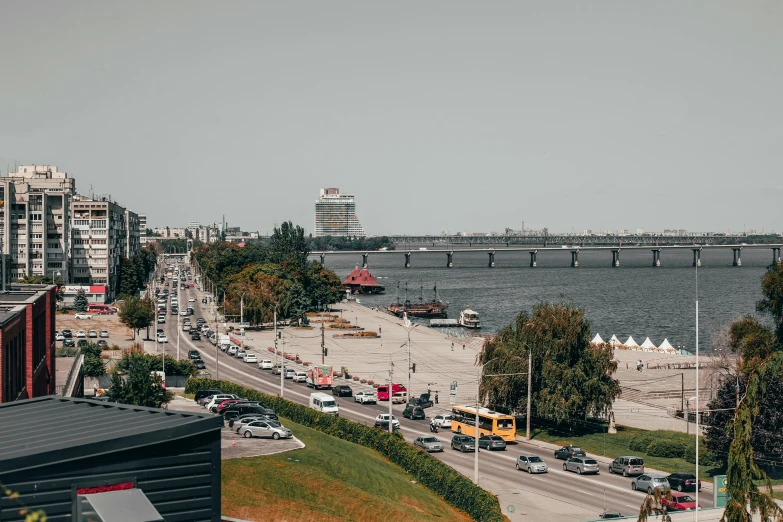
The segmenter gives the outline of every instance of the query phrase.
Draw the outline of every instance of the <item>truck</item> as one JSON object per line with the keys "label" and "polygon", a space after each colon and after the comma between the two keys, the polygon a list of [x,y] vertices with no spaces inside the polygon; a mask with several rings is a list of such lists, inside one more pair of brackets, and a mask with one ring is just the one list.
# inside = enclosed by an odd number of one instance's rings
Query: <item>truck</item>
{"label": "truck", "polygon": [[377,401],[386,401],[390,400],[390,396],[398,392],[406,392],[407,388],[401,384],[396,383],[392,385],[392,390],[390,395],[389,388],[389,385],[386,384],[378,386],[377,391]]}
{"label": "truck", "polygon": [[306,385],[315,389],[320,389],[322,388],[331,389],[333,385],[334,373],[332,366],[316,365],[307,371]]}

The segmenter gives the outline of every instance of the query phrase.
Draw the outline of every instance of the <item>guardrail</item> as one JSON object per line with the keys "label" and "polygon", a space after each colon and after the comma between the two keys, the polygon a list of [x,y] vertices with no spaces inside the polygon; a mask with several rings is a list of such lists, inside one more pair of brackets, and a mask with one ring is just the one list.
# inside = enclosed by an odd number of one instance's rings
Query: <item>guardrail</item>
{"label": "guardrail", "polygon": [[78,376],[82,374],[82,369],[84,358],[84,354],[78,349],[72,365],[62,389],[62,395],[68,397],[72,397],[78,382]]}

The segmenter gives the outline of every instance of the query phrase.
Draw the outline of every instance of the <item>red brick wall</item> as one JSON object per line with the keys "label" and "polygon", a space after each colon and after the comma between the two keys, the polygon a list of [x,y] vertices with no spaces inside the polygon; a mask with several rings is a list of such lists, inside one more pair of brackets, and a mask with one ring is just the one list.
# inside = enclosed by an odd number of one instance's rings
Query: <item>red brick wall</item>
{"label": "red brick wall", "polygon": [[[4,345],[15,337],[25,328],[26,320],[26,313],[22,313],[8,323],[2,328],[0,328],[0,403],[7,401],[13,400],[16,398],[3,398],[3,388],[2,383],[4,382],[3,369],[3,362],[4,358],[3,349]],[[26,378],[30,373],[29,366],[26,372]]]}

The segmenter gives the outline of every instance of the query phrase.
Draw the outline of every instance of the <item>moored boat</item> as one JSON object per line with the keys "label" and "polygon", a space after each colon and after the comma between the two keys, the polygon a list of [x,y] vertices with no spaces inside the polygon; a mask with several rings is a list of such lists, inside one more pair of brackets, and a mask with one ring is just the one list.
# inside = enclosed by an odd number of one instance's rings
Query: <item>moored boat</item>
{"label": "moored boat", "polygon": [[478,313],[470,309],[464,309],[460,314],[459,322],[460,326],[467,328],[479,328],[481,327],[479,315]]}
{"label": "moored boat", "polygon": [[387,311],[401,318],[405,314],[412,317],[429,318],[447,318],[448,303],[440,300],[437,293],[437,286],[434,287],[435,296],[433,300],[424,302],[423,297],[423,285],[421,289],[422,292],[419,299],[420,303],[413,303],[407,299],[407,283],[406,286],[406,298],[403,303],[397,302],[387,307]]}

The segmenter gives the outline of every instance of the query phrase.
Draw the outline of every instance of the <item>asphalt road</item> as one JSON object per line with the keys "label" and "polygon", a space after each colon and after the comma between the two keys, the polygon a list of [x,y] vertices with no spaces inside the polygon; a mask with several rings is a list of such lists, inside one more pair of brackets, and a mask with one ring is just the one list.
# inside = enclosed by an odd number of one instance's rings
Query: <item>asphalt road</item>
{"label": "asphalt road", "polygon": [[[509,445],[507,451],[491,452],[484,450],[479,453],[480,486],[498,496],[503,512],[513,520],[547,520],[553,522],[597,519],[604,510],[620,512],[628,516],[637,513],[644,498],[644,494],[630,490],[631,479],[609,474],[602,463],[600,475],[578,475],[563,470],[563,461],[555,459],[550,449],[521,441],[516,444]],[[206,340],[192,341],[189,334],[180,332],[180,357],[187,357],[187,350],[198,349],[211,376],[218,376],[215,359],[219,357],[219,377],[270,394],[280,394],[280,376],[275,376],[268,370],[260,370],[257,364],[247,364],[218,350]],[[388,402],[375,405],[360,405],[351,398],[339,398],[340,416],[372,426],[378,413],[388,413]],[[474,454],[449,450],[451,432],[445,431],[435,435],[447,448],[444,452],[432,454],[470,479],[474,478]],[[515,470],[516,456],[523,452],[538,454],[547,464],[550,470],[547,474],[531,475]],[[401,432],[407,441],[412,442],[417,436],[430,435],[428,420],[413,421],[402,417],[402,405],[394,405],[394,414],[401,422]],[[196,314],[191,317],[193,324],[200,315],[214,328],[214,321],[200,301],[202,295],[194,289],[179,290],[179,280],[176,287],[179,297],[180,309],[186,308],[189,297],[196,297]],[[285,380],[283,397],[307,405],[312,390],[304,385]],[[176,355],[178,323],[175,316],[169,314],[163,327],[170,341],[165,348],[167,354]],[[699,503],[704,507],[712,507],[711,493],[700,493]],[[437,408],[426,410],[429,416],[436,412]],[[265,352],[258,354],[259,358],[268,356]],[[510,505],[514,505],[514,512],[510,513]],[[350,385],[356,390],[355,383]]]}

